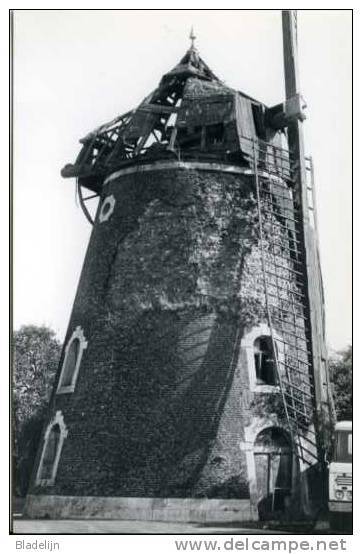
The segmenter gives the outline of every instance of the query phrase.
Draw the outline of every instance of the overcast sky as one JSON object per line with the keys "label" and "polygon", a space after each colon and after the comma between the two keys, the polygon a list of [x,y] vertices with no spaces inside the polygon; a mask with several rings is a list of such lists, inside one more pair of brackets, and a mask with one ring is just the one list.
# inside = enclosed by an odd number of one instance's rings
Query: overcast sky
{"label": "overcast sky", "polygon": [[[79,150],[78,140],[95,127],[136,106],[157,84],[162,75],[176,64],[189,46],[188,34],[193,24],[197,37],[196,43],[202,57],[217,75],[229,85],[273,106],[284,99],[281,16],[279,11],[188,10],[82,11],[33,11],[15,12],[14,85],[14,319],[15,327],[30,323],[50,325],[63,340],[71,309],[91,229],[75,200],[75,182],[60,178],[60,170],[65,164],[74,162]],[[340,349],[351,341],[351,11],[300,11],[298,32],[301,88],[308,105],[305,127],[306,152],[314,158],[322,267],[326,296],[327,339],[331,348]]]}

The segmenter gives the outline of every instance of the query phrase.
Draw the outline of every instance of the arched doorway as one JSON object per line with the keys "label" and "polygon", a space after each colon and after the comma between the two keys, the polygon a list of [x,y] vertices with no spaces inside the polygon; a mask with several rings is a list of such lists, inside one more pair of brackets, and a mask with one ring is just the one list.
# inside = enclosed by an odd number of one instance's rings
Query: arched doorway
{"label": "arched doorway", "polygon": [[269,427],[260,432],[255,439],[254,448],[254,454],[256,474],[257,498],[257,505],[260,519],[264,520],[269,519],[277,518],[288,510],[290,503],[290,499],[292,487],[292,472],[293,460],[292,451],[289,438],[286,433],[282,429],[275,427]]}

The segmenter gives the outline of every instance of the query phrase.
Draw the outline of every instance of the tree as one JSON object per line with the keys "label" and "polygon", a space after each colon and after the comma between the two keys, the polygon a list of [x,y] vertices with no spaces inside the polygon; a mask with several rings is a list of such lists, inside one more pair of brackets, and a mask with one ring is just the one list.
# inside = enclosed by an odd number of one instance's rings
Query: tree
{"label": "tree", "polygon": [[337,420],[352,420],[352,348],[350,344],[347,348],[339,352],[333,357],[330,360],[331,379],[333,384],[333,393],[336,411]]}
{"label": "tree", "polygon": [[13,347],[14,356],[13,389],[14,466],[15,473],[15,491],[17,495],[24,496],[27,490],[47,406],[49,400],[61,350],[61,344],[57,339],[53,330],[44,326],[27,325],[14,332]]}

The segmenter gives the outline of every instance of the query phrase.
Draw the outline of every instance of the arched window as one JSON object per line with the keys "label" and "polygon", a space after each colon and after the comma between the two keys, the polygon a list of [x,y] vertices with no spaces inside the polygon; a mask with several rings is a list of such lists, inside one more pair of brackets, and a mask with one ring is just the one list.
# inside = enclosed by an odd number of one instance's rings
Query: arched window
{"label": "arched window", "polygon": [[36,478],[36,484],[44,486],[54,484],[60,458],[63,443],[68,434],[61,411],[57,411],[53,419],[48,426],[44,436],[44,443],[40,461]]}
{"label": "arched window", "polygon": [[78,326],[69,340],[65,350],[63,363],[58,385],[57,393],[68,393],[74,391],[83,352],[87,347],[87,342],[85,339],[83,331],[80,326]]}
{"label": "arched window", "polygon": [[275,366],[273,352],[273,347],[272,338],[269,336],[259,336],[254,342],[254,355],[256,378],[257,384],[266,385],[277,385]]}
{"label": "arched window", "polygon": [[71,386],[74,372],[79,354],[80,348],[80,342],[78,338],[75,338],[71,343],[68,351],[64,366],[64,370],[62,374],[61,386]]}
{"label": "arched window", "polygon": [[285,356],[281,338],[273,328],[272,334],[269,325],[263,323],[250,329],[243,337],[240,345],[246,359],[250,390],[254,392],[269,393],[275,393],[279,392],[279,382],[277,368],[274,357],[273,342],[274,341],[276,356],[282,370],[284,366]]}
{"label": "arched window", "polygon": [[49,480],[52,476],[52,472],[56,458],[57,451],[59,444],[61,434],[59,424],[54,424],[49,433],[48,439],[45,445],[44,454],[41,470],[40,477],[41,480]]}
{"label": "arched window", "polygon": [[289,438],[284,430],[277,427],[269,427],[262,430],[257,436],[255,440],[255,447],[262,447],[275,449],[282,448],[290,448],[290,443]]}

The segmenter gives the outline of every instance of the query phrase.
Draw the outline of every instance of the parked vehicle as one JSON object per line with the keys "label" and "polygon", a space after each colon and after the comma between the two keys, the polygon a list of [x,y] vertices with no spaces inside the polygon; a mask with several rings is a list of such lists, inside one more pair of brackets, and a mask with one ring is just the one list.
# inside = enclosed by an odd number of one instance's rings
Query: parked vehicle
{"label": "parked vehicle", "polygon": [[332,456],[329,462],[329,495],[328,502],[331,529],[342,529],[352,524],[352,421],[342,421],[335,424],[334,445]]}

